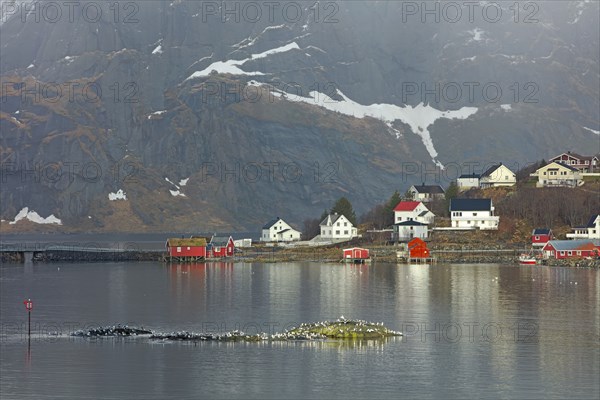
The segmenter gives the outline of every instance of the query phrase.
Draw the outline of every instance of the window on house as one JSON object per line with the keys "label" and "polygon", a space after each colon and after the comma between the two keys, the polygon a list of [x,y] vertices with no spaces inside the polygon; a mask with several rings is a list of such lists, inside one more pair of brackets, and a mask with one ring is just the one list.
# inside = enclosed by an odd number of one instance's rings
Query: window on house
{"label": "window on house", "polygon": [[181,247],[177,247],[177,252],[181,252]]}
{"label": "window on house", "polygon": [[540,239],[539,236],[535,236],[535,240],[539,240]]}
{"label": "window on house", "polygon": [[572,251],[568,251],[568,256],[572,256]]}
{"label": "window on house", "polygon": [[582,252],[581,254],[581,251],[577,251],[577,255],[580,256],[581,256]]}
{"label": "window on house", "polygon": [[347,225],[346,221],[345,223],[344,221],[344,227],[348,226]]}
{"label": "window on house", "polygon": [[565,252],[564,251],[560,251],[560,255],[563,256],[565,255]]}
{"label": "window on house", "polygon": [[337,226],[338,226],[339,228],[340,224],[338,221],[336,225]]}
{"label": "window on house", "polygon": [[473,214],[474,217],[478,215],[477,214],[475,211]]}
{"label": "window on house", "polygon": [[338,230],[336,230],[336,235],[339,235],[340,233],[340,231]]}
{"label": "window on house", "polygon": [[344,234],[347,235],[349,233],[348,230],[344,230]]}

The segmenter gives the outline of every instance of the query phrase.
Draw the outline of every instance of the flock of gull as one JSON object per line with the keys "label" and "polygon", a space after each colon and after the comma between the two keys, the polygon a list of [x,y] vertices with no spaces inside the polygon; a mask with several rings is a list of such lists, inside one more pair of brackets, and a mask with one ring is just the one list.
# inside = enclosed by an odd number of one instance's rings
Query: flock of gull
{"label": "flock of gull", "polygon": [[87,330],[76,331],[70,335],[81,337],[122,337],[144,335],[149,335],[150,339],[157,340],[180,341],[258,342],[265,341],[310,340],[341,339],[380,339],[393,336],[399,336],[403,334],[389,329],[382,323],[374,323],[361,320],[349,320],[342,316],[335,321],[326,321],[311,323],[303,323],[299,326],[280,333],[269,334],[265,333],[255,334],[247,334],[242,331],[236,330],[220,334],[195,333],[186,331],[167,333],[155,333],[147,329],[118,325],[110,327],[100,327]]}

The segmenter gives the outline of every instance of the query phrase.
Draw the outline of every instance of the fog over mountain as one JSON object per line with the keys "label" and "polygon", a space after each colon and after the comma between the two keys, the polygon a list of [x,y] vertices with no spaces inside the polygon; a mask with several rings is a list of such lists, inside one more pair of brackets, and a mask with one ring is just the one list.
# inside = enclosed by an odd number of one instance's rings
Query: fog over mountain
{"label": "fog over mountain", "polygon": [[34,210],[42,223],[52,214],[68,230],[257,230],[261,224],[278,215],[299,226],[303,219],[317,216],[341,195],[349,198],[360,213],[414,182],[454,179],[459,172],[481,172],[491,163],[502,162],[514,168],[569,150],[587,154],[600,153],[600,9],[598,1],[438,2],[374,1],[247,2],[243,1],[147,1],[129,2],[1,2],[0,67],[2,93],[0,113],[2,180],[0,215],[3,229],[18,229],[19,224],[8,225],[20,212],[24,219]]}

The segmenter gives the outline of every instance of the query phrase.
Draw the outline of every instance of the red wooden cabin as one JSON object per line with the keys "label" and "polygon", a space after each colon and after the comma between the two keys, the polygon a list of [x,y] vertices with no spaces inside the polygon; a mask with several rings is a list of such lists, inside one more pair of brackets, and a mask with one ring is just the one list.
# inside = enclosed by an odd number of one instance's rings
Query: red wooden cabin
{"label": "red wooden cabin", "polygon": [[534,229],[532,232],[531,238],[532,246],[538,247],[542,247],[549,241],[554,239],[551,229]]}
{"label": "red wooden cabin", "polygon": [[343,249],[343,259],[346,260],[366,260],[370,257],[368,248],[367,249],[355,247],[353,248]]}
{"label": "red wooden cabin", "polygon": [[431,254],[426,243],[420,238],[414,238],[408,243],[409,255],[409,259],[426,258],[431,258]]}
{"label": "red wooden cabin", "polygon": [[211,247],[210,253],[210,257],[218,258],[231,257],[234,255],[235,249],[235,245],[233,240],[231,236],[227,238],[228,237],[221,237],[213,236],[210,243]]}
{"label": "red wooden cabin", "polygon": [[206,249],[206,240],[203,238],[193,238],[187,239],[181,238],[169,238],[166,242],[166,247],[168,252],[168,256],[172,259],[187,260],[196,260],[205,258],[207,254]]}

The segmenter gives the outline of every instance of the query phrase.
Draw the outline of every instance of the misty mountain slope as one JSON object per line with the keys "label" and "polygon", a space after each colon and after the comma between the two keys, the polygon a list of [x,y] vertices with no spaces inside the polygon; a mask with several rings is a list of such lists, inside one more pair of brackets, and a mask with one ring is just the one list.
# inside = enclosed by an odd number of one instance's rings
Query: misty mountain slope
{"label": "misty mountain slope", "polygon": [[[10,221],[24,207],[62,219],[65,229],[109,230],[220,229],[254,229],[275,214],[296,223],[318,214],[339,196],[346,195],[360,212],[423,178],[412,170],[453,163],[502,161],[517,166],[569,149],[586,154],[600,151],[600,94],[598,2],[540,2],[538,10],[520,9],[518,17],[504,4],[502,18],[493,24],[476,13],[473,23],[464,17],[455,23],[422,21],[420,15],[407,15],[402,2],[321,2],[318,18],[307,6],[296,21],[278,13],[251,23],[247,18],[209,14],[200,1],[147,1],[136,4],[135,23],[123,23],[132,10],[121,8],[118,18],[107,8],[98,23],[78,18],[48,23],[12,16],[0,25],[0,69],[3,91],[0,146],[5,180],[0,196],[2,220]],[[108,200],[118,189],[126,193],[127,200]]]}

